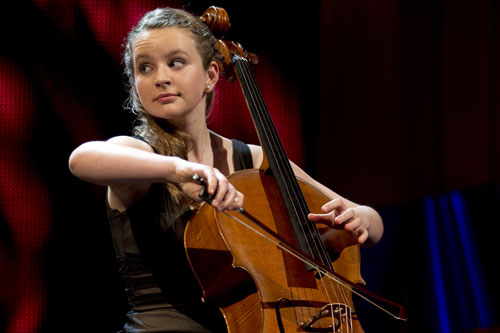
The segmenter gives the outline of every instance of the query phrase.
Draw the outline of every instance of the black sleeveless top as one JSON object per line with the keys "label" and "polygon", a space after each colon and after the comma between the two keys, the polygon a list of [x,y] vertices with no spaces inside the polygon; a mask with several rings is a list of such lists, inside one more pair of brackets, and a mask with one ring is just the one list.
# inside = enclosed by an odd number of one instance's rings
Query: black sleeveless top
{"label": "black sleeveless top", "polygon": [[[226,332],[226,327],[221,313],[217,308],[201,302],[201,290],[192,272],[186,257],[183,242],[185,225],[192,214],[190,210],[175,213],[176,207],[163,184],[153,184],[149,192],[125,211],[121,212],[112,209],[107,205],[109,222],[120,271],[125,287],[129,308],[127,315],[128,319],[123,328],[123,332]],[[247,144],[233,139],[233,159],[235,170],[249,169],[253,167],[251,152]]]}

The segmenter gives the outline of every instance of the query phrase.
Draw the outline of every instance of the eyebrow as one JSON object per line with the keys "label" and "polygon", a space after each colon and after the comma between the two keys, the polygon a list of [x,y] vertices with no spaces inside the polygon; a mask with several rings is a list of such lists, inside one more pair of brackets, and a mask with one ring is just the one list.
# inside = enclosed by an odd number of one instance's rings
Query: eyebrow
{"label": "eyebrow", "polygon": [[[179,49],[175,49],[167,53],[166,57],[171,57],[175,55],[180,54],[189,55],[186,51]],[[135,62],[143,58],[150,58],[150,55],[146,53],[140,53],[134,58]]]}

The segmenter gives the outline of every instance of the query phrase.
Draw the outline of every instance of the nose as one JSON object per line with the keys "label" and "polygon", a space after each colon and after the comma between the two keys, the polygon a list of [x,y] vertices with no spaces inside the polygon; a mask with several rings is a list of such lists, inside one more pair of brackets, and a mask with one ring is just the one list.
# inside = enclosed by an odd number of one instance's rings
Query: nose
{"label": "nose", "polygon": [[167,86],[171,84],[171,79],[168,67],[163,65],[159,67],[155,81],[155,85],[160,88]]}

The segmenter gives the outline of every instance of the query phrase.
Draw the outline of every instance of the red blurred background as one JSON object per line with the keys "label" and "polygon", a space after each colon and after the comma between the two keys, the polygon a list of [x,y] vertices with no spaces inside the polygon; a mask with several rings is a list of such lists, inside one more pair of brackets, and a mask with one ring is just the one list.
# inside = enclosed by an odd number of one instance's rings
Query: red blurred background
{"label": "red blurred background", "polygon": [[[500,306],[495,267],[499,229],[500,132],[499,127],[499,4],[493,0],[470,3],[466,1],[316,1],[297,4],[264,2],[127,0],[121,1],[31,1],[1,4],[0,88],[0,331],[13,332],[95,331],[111,333],[120,329],[125,305],[104,210],[104,189],[76,180],[68,171],[67,160],[72,150],[85,141],[106,139],[115,135],[128,134],[134,117],[121,108],[126,98],[120,48],[128,31],[146,11],[162,6],[175,6],[200,15],[209,5],[220,5],[228,11],[232,24],[228,39],[238,40],[248,50],[258,54],[261,62],[255,68],[256,77],[289,157],[328,187],[356,202],[372,205],[380,211],[386,223],[386,234],[381,244],[365,251],[363,274],[372,289],[409,307],[415,318],[429,324],[402,325],[368,314],[365,327],[385,327],[386,331],[418,331],[438,321],[439,313],[429,318],[423,308],[433,303],[427,259],[434,255],[425,251],[425,233],[420,204],[424,197],[436,197],[460,189],[467,199],[475,242],[490,297],[491,320],[485,330],[497,324]],[[214,112],[209,120],[210,128],[223,135],[252,143],[258,142],[238,85],[220,81]],[[474,329],[482,325],[464,324],[457,331]]]}

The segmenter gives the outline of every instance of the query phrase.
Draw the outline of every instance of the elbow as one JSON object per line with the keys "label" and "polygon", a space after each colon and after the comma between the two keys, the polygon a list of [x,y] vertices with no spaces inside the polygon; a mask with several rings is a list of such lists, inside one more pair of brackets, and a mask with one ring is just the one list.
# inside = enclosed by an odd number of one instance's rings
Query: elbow
{"label": "elbow", "polygon": [[89,145],[93,144],[89,142],[81,145],[72,152],[69,158],[68,162],[68,166],[71,173],[75,176],[82,179],[84,178],[85,166],[88,162],[88,158],[89,158],[88,154],[89,150],[87,149]]}
{"label": "elbow", "polygon": [[72,152],[69,158],[68,162],[68,166],[70,171],[73,175],[78,176],[78,173],[79,167],[81,163],[81,153],[80,146]]}

